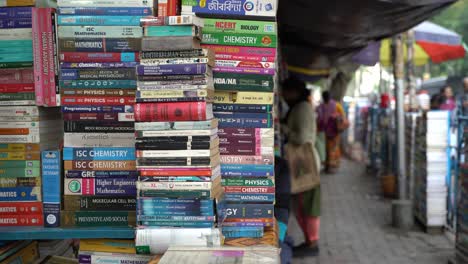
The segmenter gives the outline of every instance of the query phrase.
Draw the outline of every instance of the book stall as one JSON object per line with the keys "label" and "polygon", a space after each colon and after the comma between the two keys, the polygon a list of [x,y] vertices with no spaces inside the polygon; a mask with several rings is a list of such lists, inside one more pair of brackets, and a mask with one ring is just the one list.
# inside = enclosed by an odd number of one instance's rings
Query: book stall
{"label": "book stall", "polygon": [[114,263],[206,263],[211,262],[262,263],[280,263],[280,246],[287,220],[287,199],[276,205],[277,191],[275,159],[280,153],[278,105],[278,36],[276,19],[277,1],[173,0],[60,0],[44,3],[31,0],[0,1],[0,263],[76,263],[83,264]]}

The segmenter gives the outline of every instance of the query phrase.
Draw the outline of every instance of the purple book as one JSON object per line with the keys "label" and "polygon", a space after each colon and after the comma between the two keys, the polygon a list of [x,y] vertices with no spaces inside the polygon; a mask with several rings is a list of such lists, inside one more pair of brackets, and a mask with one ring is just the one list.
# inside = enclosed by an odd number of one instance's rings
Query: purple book
{"label": "purple book", "polygon": [[140,75],[187,75],[204,74],[208,73],[209,67],[205,64],[174,64],[170,65],[147,66],[141,65],[137,66],[137,74]]}
{"label": "purple book", "polygon": [[115,62],[105,63],[93,62],[89,62],[71,63],[65,62],[60,64],[61,69],[72,69],[77,68],[82,69],[103,68],[133,68],[137,66],[139,64],[136,62]]}
{"label": "purple book", "polygon": [[0,19],[9,19],[7,18],[21,19],[25,18],[31,20],[32,16],[32,7],[2,7],[4,8],[0,8]]}
{"label": "purple book", "polygon": [[10,18],[6,19],[0,19],[0,28],[4,29],[19,28],[32,28],[32,20],[31,18],[27,18],[13,19]]}
{"label": "purple book", "polygon": [[252,68],[250,68],[230,67],[215,67],[214,69],[213,67],[213,72],[228,73],[248,74],[252,74],[269,75],[275,75],[276,71],[275,69]]}

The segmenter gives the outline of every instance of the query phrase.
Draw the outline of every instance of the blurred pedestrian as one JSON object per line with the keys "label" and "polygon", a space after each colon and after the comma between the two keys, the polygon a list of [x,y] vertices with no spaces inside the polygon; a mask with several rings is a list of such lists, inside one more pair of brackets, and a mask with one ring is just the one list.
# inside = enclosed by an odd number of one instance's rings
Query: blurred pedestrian
{"label": "blurred pedestrian", "polygon": [[441,97],[441,103],[439,107],[440,110],[444,110],[453,111],[456,107],[456,103],[452,87],[448,85],[447,85],[442,88],[440,93]]}

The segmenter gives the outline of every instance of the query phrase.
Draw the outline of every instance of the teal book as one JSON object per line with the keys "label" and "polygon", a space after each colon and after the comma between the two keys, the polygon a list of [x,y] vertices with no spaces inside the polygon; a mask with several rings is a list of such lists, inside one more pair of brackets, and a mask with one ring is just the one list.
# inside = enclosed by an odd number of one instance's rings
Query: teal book
{"label": "teal book", "polygon": [[201,39],[202,35],[202,33],[201,28],[200,28],[196,26],[149,26],[144,28],[144,36],[151,37],[157,37],[180,36],[186,36],[197,37]]}

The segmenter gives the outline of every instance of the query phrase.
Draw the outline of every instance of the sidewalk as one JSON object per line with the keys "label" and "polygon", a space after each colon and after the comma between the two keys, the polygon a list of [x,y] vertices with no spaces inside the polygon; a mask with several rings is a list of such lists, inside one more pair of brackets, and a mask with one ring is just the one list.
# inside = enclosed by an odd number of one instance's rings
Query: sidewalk
{"label": "sidewalk", "polygon": [[364,166],[353,161],[343,160],[340,171],[335,175],[322,175],[322,207],[320,249],[320,256],[314,258],[294,259],[294,264],[408,264],[446,264],[448,260],[454,253],[454,245],[443,235],[427,235],[416,228],[413,232],[401,233],[391,227],[391,211],[390,202],[382,199],[380,195],[380,188],[376,177],[366,175]]}

